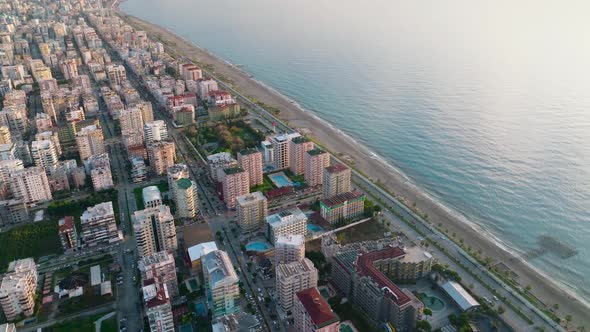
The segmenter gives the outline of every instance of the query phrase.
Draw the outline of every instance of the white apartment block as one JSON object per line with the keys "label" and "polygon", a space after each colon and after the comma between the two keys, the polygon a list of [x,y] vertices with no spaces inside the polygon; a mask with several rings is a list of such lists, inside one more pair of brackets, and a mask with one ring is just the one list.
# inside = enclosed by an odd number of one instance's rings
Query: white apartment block
{"label": "white apartment block", "polygon": [[175,164],[176,153],[175,146],[175,142],[161,141],[150,144],[147,149],[148,151],[148,156],[152,172],[157,175],[161,175],[166,174],[168,168]]}
{"label": "white apartment block", "polygon": [[105,153],[106,151],[104,140],[103,132],[101,127],[97,125],[92,125],[82,128],[76,135],[76,142],[80,156],[81,160],[84,160],[93,155]]}
{"label": "white apartment block", "polygon": [[219,90],[218,85],[216,81],[212,79],[208,79],[206,80],[202,80],[198,81],[197,86],[197,94],[201,100],[207,100],[211,92]]}
{"label": "white apartment block", "polygon": [[48,140],[42,140],[40,141],[35,141],[31,142],[31,155],[35,165],[44,168],[47,174],[51,168],[57,164],[58,160],[58,155],[55,147],[52,141]]}
{"label": "white apartment block", "polygon": [[168,138],[167,126],[163,120],[154,120],[156,121],[146,122],[143,127],[144,129],[144,138],[147,145],[157,141],[162,141]]}
{"label": "white apartment block", "polygon": [[298,292],[313,287],[317,287],[318,275],[318,271],[310,260],[305,257],[303,260],[286,264],[279,264],[276,268],[276,290],[278,297],[278,303],[285,312],[290,311],[293,307],[295,297]]}
{"label": "white apartment block", "polygon": [[140,257],[145,257],[160,251],[176,250],[178,245],[177,242],[175,222],[169,207],[164,204],[159,206],[137,211],[132,215],[132,221],[134,233]]}
{"label": "white apartment block", "polygon": [[33,258],[24,258],[26,259],[17,260],[10,263],[8,269],[1,282],[0,287],[0,305],[8,321],[12,321],[17,319],[21,313],[26,317],[30,317],[34,314],[35,298],[38,277],[36,265]]}
{"label": "white apartment block", "polygon": [[330,157],[329,153],[319,149],[314,149],[306,152],[305,157],[305,168],[304,173],[305,183],[310,187],[321,185],[323,182],[323,177],[324,169],[329,166],[330,162]]}
{"label": "white apartment block", "polygon": [[194,218],[197,216],[198,208],[198,201],[197,188],[195,184],[191,179],[183,178],[176,181],[174,187],[174,199],[176,207],[176,214],[178,218]]}
{"label": "white apartment block", "polygon": [[290,155],[291,157],[290,148],[290,141],[297,137],[301,137],[301,135],[297,133],[293,133],[291,134],[279,134],[269,137],[268,140],[272,146],[274,163],[277,169],[285,169],[290,167]]}
{"label": "white apartment block", "polygon": [[328,198],[344,193],[351,191],[351,169],[346,166],[342,164],[335,164],[324,169],[323,176],[323,197]]}
{"label": "white apartment block", "polygon": [[81,226],[82,230],[80,237],[84,246],[88,247],[92,247],[103,244],[108,244],[119,241],[119,236],[116,223],[112,202],[104,202],[88,208],[87,208],[81,216]]}
{"label": "white apartment block", "polygon": [[206,286],[207,296],[209,300],[209,306],[214,317],[219,317],[235,313],[241,310],[239,304],[240,293],[239,288],[239,279],[229,258],[226,252],[220,250],[216,250],[207,254],[201,258],[202,264],[203,274]]}
{"label": "white apartment block", "polygon": [[157,186],[149,186],[142,189],[142,196],[143,200],[144,208],[151,208],[156,207],[160,205],[162,205],[162,196],[160,191]]}
{"label": "white apartment block", "polygon": [[221,179],[223,191],[223,195],[224,201],[228,209],[233,209],[236,205],[236,198],[239,196],[244,195],[249,193],[249,180],[248,173],[241,168],[237,167],[227,168],[223,170],[223,178]]}
{"label": "white apartment block", "polygon": [[121,111],[121,115],[120,120],[121,131],[124,135],[129,132],[143,131],[144,127],[144,123],[141,109],[135,107],[125,109]]}
{"label": "white apartment block", "polygon": [[223,170],[227,168],[232,168],[238,166],[238,162],[234,159],[230,153],[226,152],[219,152],[221,153],[214,154],[207,156],[207,162],[209,167],[210,175],[214,182],[220,182],[223,176]]}
{"label": "white apartment block", "polygon": [[106,68],[106,74],[111,85],[121,85],[123,81],[127,80],[126,79],[126,71],[124,66],[122,65],[108,65]]}
{"label": "white apartment block", "polygon": [[38,132],[35,136],[35,140],[39,141],[43,141],[47,140],[52,142],[56,152],[58,158],[62,155],[62,151],[58,133],[55,131],[50,130],[48,131]]}
{"label": "white apartment block", "polygon": [[189,172],[188,168],[186,164],[174,164],[168,168],[167,173],[167,179],[169,187],[169,192],[174,200],[175,199],[176,189],[176,182],[181,179],[189,179]]}
{"label": "white apartment block", "polygon": [[305,236],[298,234],[289,234],[287,235],[279,235],[275,244],[275,248],[274,255],[275,266],[278,266],[280,264],[287,264],[293,262],[297,262],[303,260],[305,257]]}
{"label": "white apartment block", "polygon": [[243,232],[250,232],[258,230],[264,225],[268,212],[268,202],[266,197],[260,192],[254,192],[236,197],[237,221],[238,225]]}
{"label": "white apartment block", "polygon": [[275,214],[267,216],[265,219],[267,225],[266,234],[267,237],[272,244],[275,244],[280,235],[301,235],[306,236],[307,232],[307,217],[299,208],[295,207],[290,209],[284,210]]}
{"label": "white apartment block", "polygon": [[30,205],[43,202],[50,201],[52,197],[48,180],[47,175],[43,168],[39,167],[29,167],[29,168],[18,170],[10,174],[10,187],[13,197],[22,199],[25,203]]}
{"label": "white apartment block", "polygon": [[112,188],[114,187],[114,184],[110,167],[98,167],[91,170],[90,174],[93,187],[95,191],[100,191]]}

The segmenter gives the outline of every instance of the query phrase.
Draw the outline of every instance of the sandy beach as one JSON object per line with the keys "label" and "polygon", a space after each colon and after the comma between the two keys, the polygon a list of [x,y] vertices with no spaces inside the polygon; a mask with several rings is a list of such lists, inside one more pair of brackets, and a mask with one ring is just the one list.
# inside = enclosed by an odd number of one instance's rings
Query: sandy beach
{"label": "sandy beach", "polygon": [[491,257],[495,263],[501,263],[518,275],[517,282],[524,287],[532,285],[532,294],[552,310],[554,304],[559,304],[558,314],[561,318],[569,314],[574,318],[569,327],[590,326],[590,309],[581,301],[574,297],[530,266],[497,245],[489,235],[463,221],[408,182],[404,177],[384,162],[375,157],[372,153],[335,128],[311,114],[300,109],[296,103],[253,79],[248,75],[225,61],[190,43],[166,29],[126,14],[120,13],[128,22],[148,32],[152,36],[173,48],[177,53],[202,64],[211,65],[219,75],[230,80],[232,85],[245,95],[254,97],[268,105],[281,109],[280,118],[288,122],[290,126],[308,133],[337,155],[353,161],[355,168],[373,179],[377,180],[392,192],[415,204],[420,211],[428,215],[428,219],[437,224],[442,224],[442,229],[448,229],[449,234],[454,233],[475,251],[481,250],[483,257]]}

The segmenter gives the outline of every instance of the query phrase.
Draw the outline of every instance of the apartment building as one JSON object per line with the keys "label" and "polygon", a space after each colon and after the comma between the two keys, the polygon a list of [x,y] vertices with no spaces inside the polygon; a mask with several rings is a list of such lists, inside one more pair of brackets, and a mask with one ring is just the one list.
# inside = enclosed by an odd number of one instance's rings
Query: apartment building
{"label": "apartment building", "polygon": [[176,250],[178,246],[176,234],[176,228],[174,223],[174,219],[168,206],[164,205],[151,208],[147,208],[143,210],[135,211],[132,216],[132,225],[140,257],[145,257],[160,251]]}
{"label": "apartment building", "polygon": [[143,281],[143,285],[142,289],[144,305],[150,331],[167,332],[175,332],[173,312],[170,301],[170,296],[166,284],[157,283],[152,279]]}
{"label": "apartment building", "polygon": [[143,131],[144,129],[143,112],[137,107],[132,107],[127,109],[121,110],[121,114],[120,121],[121,131],[123,135],[130,132]]}
{"label": "apartment building", "polygon": [[324,220],[331,224],[347,220],[361,216],[364,211],[364,205],[366,198],[363,193],[355,189],[355,190],[343,193],[327,198],[320,200],[320,214]]}
{"label": "apartment building", "polygon": [[262,153],[256,149],[251,148],[242,150],[237,154],[237,158],[238,166],[244,169],[248,173],[249,177],[249,186],[252,187],[263,183],[263,162]]}
{"label": "apartment building", "polygon": [[314,149],[314,145],[312,141],[305,137],[301,136],[296,137],[289,141],[289,151],[290,155],[289,159],[290,167],[291,172],[296,175],[300,175],[304,174],[305,168],[305,158],[306,152]]}
{"label": "apartment building", "polygon": [[144,137],[146,145],[148,145],[154,142],[168,140],[168,133],[166,123],[162,120],[156,120],[149,122],[145,122],[143,126],[144,132]]}
{"label": "apartment building", "polygon": [[103,133],[102,128],[98,125],[91,125],[83,128],[76,133],[76,144],[82,161],[93,155],[97,154],[101,154],[106,152]]}
{"label": "apartment building", "polygon": [[330,162],[330,155],[325,151],[315,148],[317,149],[308,150],[305,154],[305,162],[304,173],[305,183],[310,187],[314,187],[323,184],[324,169],[329,166]]}
{"label": "apartment building", "polygon": [[79,244],[78,235],[74,223],[74,217],[70,216],[66,216],[58,220],[58,233],[64,252],[73,251],[77,250],[79,248]]}
{"label": "apartment building", "polygon": [[197,188],[195,183],[191,180],[186,178],[182,178],[175,182],[175,189],[174,198],[176,209],[176,213],[178,218],[196,218],[198,211],[198,201]]}
{"label": "apartment building", "polygon": [[224,201],[228,209],[232,209],[236,207],[236,198],[249,193],[249,180],[248,173],[244,169],[237,167],[232,168],[227,168],[223,170],[222,184]]}
{"label": "apartment building", "polygon": [[328,303],[320,293],[316,286],[299,292],[296,295],[293,311],[294,323],[294,330],[297,332],[340,332],[340,323],[339,318],[333,311]]}
{"label": "apartment building", "polygon": [[307,236],[307,217],[299,208],[295,207],[268,216],[265,218],[266,224],[266,236],[272,244],[275,244],[280,235],[300,235]]}
{"label": "apartment building", "polygon": [[20,169],[9,174],[10,190],[14,198],[22,199],[25,204],[32,205],[52,200],[52,196],[46,172],[42,167],[28,167],[30,168]]}
{"label": "apartment building", "polygon": [[158,187],[156,186],[149,186],[142,189],[142,194],[143,204],[144,208],[151,208],[156,207],[162,205],[162,196],[160,191]]}
{"label": "apartment building", "polygon": [[156,283],[165,284],[171,298],[179,295],[179,290],[174,257],[171,252],[165,251],[161,251],[144,257],[138,261],[138,267],[143,281],[153,279]]}
{"label": "apartment building", "polygon": [[112,202],[104,202],[87,208],[80,218],[82,231],[80,235],[81,241],[83,246],[90,247],[113,243],[120,240],[116,223]]}
{"label": "apartment building", "polygon": [[0,284],[0,304],[7,320],[12,321],[16,320],[21,314],[27,317],[31,317],[34,313],[38,274],[36,265],[33,258],[25,258],[9,263],[8,269]]}
{"label": "apartment building", "polygon": [[337,195],[343,193],[351,191],[351,169],[346,166],[342,164],[335,164],[324,169],[323,174],[323,198],[329,198]]}
{"label": "apartment building", "polygon": [[275,244],[274,258],[275,266],[277,266],[280,264],[287,264],[293,262],[297,262],[303,260],[305,257],[305,236],[298,234],[290,234],[286,235],[279,235]]}
{"label": "apartment building", "polygon": [[31,141],[31,154],[33,161],[36,166],[44,168],[47,173],[49,172],[50,168],[57,164],[58,160],[58,155],[55,147],[52,141],[48,140],[43,140],[39,141]]}
{"label": "apartment building", "polygon": [[210,309],[214,318],[223,316],[235,313],[241,310],[239,304],[240,293],[239,286],[239,279],[236,273],[229,257],[226,252],[220,250],[216,250],[204,255],[201,259],[203,272],[206,288],[207,297]]}
{"label": "apartment building", "polygon": [[268,212],[268,202],[266,197],[260,192],[254,192],[236,197],[237,223],[242,232],[251,232],[259,230],[264,225]]}
{"label": "apartment building", "polygon": [[238,162],[234,159],[230,153],[226,152],[222,152],[220,153],[214,154],[207,156],[207,163],[209,167],[210,175],[214,182],[221,182],[223,175],[223,169],[229,168],[238,167]]}
{"label": "apartment building", "polygon": [[288,312],[293,308],[294,300],[298,292],[313,287],[317,287],[318,276],[318,272],[311,260],[304,258],[303,260],[286,264],[279,264],[276,268],[276,290],[278,297],[278,303],[284,312]]}
{"label": "apartment building", "polygon": [[153,143],[148,146],[148,157],[150,162],[150,166],[152,171],[155,175],[161,175],[166,174],[167,169],[171,166],[175,164],[176,155],[175,144],[174,142],[162,141],[158,141]]}

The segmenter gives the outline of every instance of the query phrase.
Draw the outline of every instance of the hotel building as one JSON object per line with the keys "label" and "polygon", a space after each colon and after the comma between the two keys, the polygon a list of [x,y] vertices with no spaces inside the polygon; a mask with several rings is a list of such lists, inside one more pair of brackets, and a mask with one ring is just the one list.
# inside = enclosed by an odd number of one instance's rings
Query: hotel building
{"label": "hotel building", "polygon": [[265,219],[268,214],[268,202],[266,197],[260,192],[254,192],[236,197],[237,221],[238,225],[243,232],[250,232],[258,230],[264,225]]}
{"label": "hotel building", "polygon": [[244,169],[249,175],[249,186],[252,187],[263,183],[263,168],[262,153],[256,149],[250,148],[252,149],[245,149],[241,151],[237,154],[237,158],[238,166]]}
{"label": "hotel building", "polygon": [[294,299],[297,293],[306,289],[317,286],[318,276],[318,272],[311,260],[304,258],[303,260],[286,264],[279,264],[276,268],[276,290],[278,297],[278,303],[286,313],[292,309],[294,303]]}
{"label": "hotel building", "polygon": [[229,258],[226,252],[219,250],[215,250],[201,257],[202,263],[203,274],[206,286],[206,291],[210,309],[214,318],[219,317],[239,312],[241,310],[239,304],[240,293],[239,286],[239,279]]}
{"label": "hotel building", "polygon": [[342,164],[335,164],[324,169],[323,176],[323,198],[329,198],[337,195],[343,193],[351,191],[351,169],[346,166]]}
{"label": "hotel building", "polygon": [[292,139],[289,143],[289,151],[290,155],[289,159],[290,167],[291,172],[295,175],[299,175],[304,174],[305,168],[305,158],[306,152],[314,149],[314,144],[308,138],[301,136]]}
{"label": "hotel building", "polygon": [[320,200],[320,213],[323,219],[331,224],[357,217],[362,215],[364,211],[364,203],[366,199],[364,194],[357,190],[353,190],[353,191],[340,194]]}
{"label": "hotel building", "polygon": [[7,272],[2,279],[0,286],[0,305],[5,316],[8,321],[15,321],[22,313],[25,317],[29,317],[34,314],[35,302],[35,296],[37,285],[38,274],[36,265],[32,257],[14,261],[9,264]]}
{"label": "hotel building", "polygon": [[266,232],[267,237],[272,244],[275,244],[280,235],[307,235],[307,217],[299,208],[295,207],[290,209],[284,210],[275,214],[267,216],[265,219],[267,225]]}
{"label": "hotel building", "polygon": [[299,292],[296,295],[293,311],[294,321],[294,330],[297,332],[340,332],[340,323],[339,318],[332,310],[330,306],[320,293],[316,286]]}
{"label": "hotel building", "polygon": [[314,149],[308,150],[305,154],[305,166],[304,173],[305,183],[310,187],[314,187],[323,184],[323,177],[324,169],[329,166],[330,160],[330,156],[327,152],[320,149]]}
{"label": "hotel building", "polygon": [[293,262],[297,262],[303,260],[305,257],[305,236],[298,234],[291,234],[287,235],[279,235],[275,244],[274,256],[275,266],[282,264],[287,264]]}

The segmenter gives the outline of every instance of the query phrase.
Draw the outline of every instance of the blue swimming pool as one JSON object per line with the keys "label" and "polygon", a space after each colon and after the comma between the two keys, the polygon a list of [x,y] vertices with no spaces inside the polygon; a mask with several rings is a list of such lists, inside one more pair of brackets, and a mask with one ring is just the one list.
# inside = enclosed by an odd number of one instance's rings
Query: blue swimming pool
{"label": "blue swimming pool", "polygon": [[316,233],[324,230],[323,229],[321,226],[313,224],[307,224],[307,228],[308,232]]}
{"label": "blue swimming pool", "polygon": [[272,247],[268,244],[263,242],[251,242],[246,245],[246,250],[249,251],[257,251],[262,252],[270,249]]}
{"label": "blue swimming pool", "polygon": [[269,175],[270,180],[279,188],[293,185],[292,181],[282,172],[278,173],[277,173]]}

